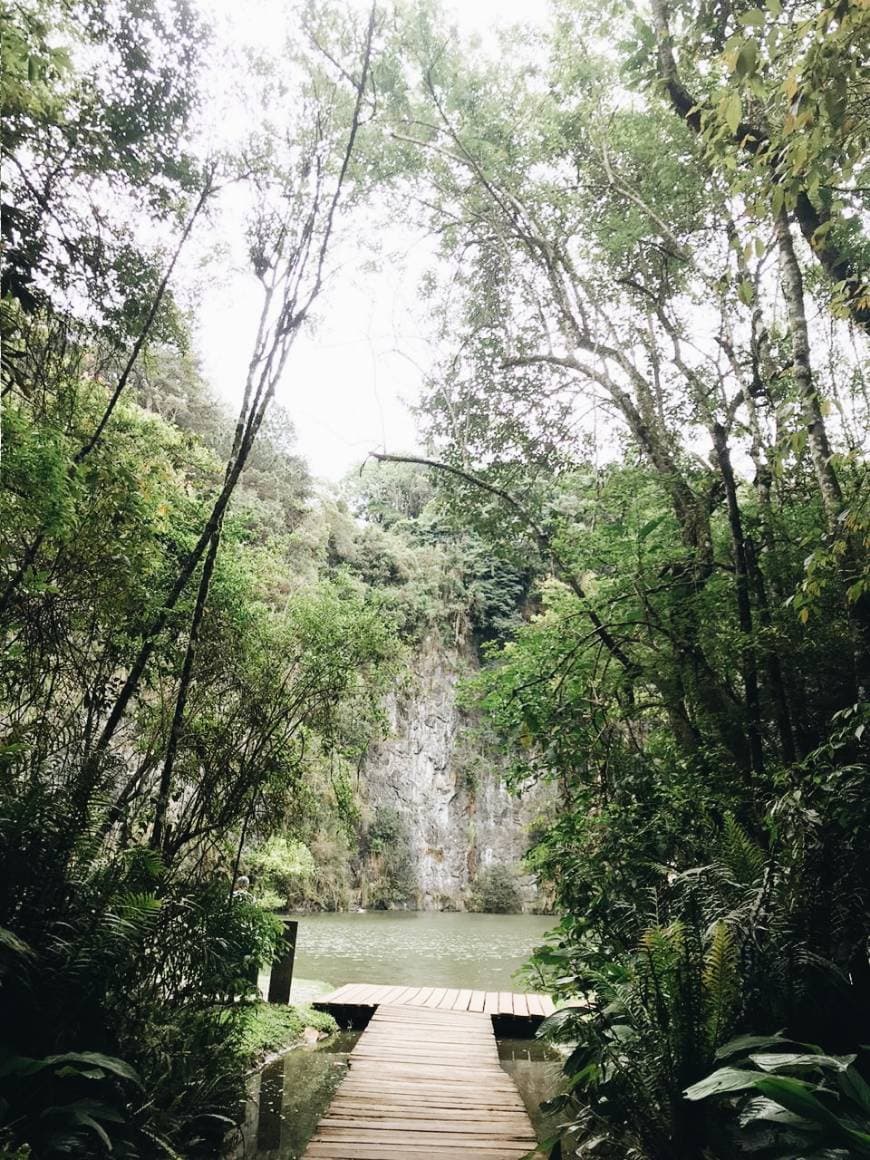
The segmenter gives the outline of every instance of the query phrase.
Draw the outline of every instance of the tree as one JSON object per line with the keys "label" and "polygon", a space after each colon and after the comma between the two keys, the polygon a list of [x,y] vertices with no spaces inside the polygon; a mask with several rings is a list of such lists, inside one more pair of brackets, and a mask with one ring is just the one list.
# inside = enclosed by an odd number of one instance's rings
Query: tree
{"label": "tree", "polygon": [[637,22],[641,43],[632,65],[649,67],[647,50],[652,50],[654,72],[673,108],[704,141],[708,158],[723,174],[734,192],[749,199],[754,215],[796,225],[830,281],[834,307],[870,333],[870,305],[867,280],[868,245],[860,224],[869,127],[863,110],[862,67],[870,40],[870,22],[861,3],[798,5],[778,2],[762,6],[699,10],[658,0],[652,5],[653,29]]}
{"label": "tree", "polygon": [[[797,181],[760,225],[759,189],[771,171],[746,174],[756,155],[733,119],[734,99],[721,78],[747,65],[754,10],[705,9],[675,60],[685,84],[691,48],[700,114],[660,101],[667,37],[627,22],[620,54],[596,49],[604,24],[585,4],[559,7],[553,32],[524,57],[517,37],[497,61],[465,46],[424,6],[400,29],[397,52],[416,63],[391,90],[392,146],[411,171],[395,187],[441,240],[441,265],[429,282],[443,353],[424,406],[432,449],[423,457],[375,456],[430,466],[453,513],[496,546],[534,545],[549,573],[534,593],[536,615],[493,649],[475,688],[523,784],[531,777],[554,781],[562,807],[529,856],[534,870],[553,881],[566,918],[543,963],[593,1006],[595,1020],[565,1020],[591,1140],[609,1132],[614,1155],[699,1156],[716,1141],[716,1121],[682,1102],[682,1087],[709,1071],[715,1049],[731,1031],[789,1025],[794,1034],[852,1044],[868,1016],[860,981],[867,977],[868,898],[846,900],[865,872],[849,810],[830,811],[822,784],[867,785],[863,721],[868,653],[863,598],[867,539],[862,515],[864,463],[848,432],[866,404],[843,383],[862,366],[847,326],[812,321],[808,305],[829,295],[791,226],[800,223],[797,136],[784,147]],[[811,144],[831,183],[851,181],[850,145],[833,132]],[[800,28],[813,61],[822,31],[863,20],[843,5],[834,18]],[[628,97],[621,85],[646,59],[658,82]],[[857,281],[843,291],[853,318],[862,307]],[[709,29],[721,15],[725,28],[720,59]],[[826,875],[814,859],[823,848],[837,861]],[[810,879],[821,907],[797,901]],[[851,48],[833,37],[848,77]],[[758,83],[773,85],[785,56]],[[736,21],[741,44],[727,41]]]}
{"label": "tree", "polygon": [[4,113],[2,149],[7,177],[3,205],[3,295],[11,295],[27,313],[46,307],[100,327],[116,344],[138,333],[157,286],[162,262],[135,234],[127,211],[134,206],[151,220],[184,219],[188,197],[203,185],[199,166],[183,146],[184,135],[197,94],[204,30],[187,0],[174,0],[166,6],[125,4],[110,6],[86,0],[59,7],[40,0],[34,4],[13,4],[3,13]]}
{"label": "tree", "polygon": [[[245,841],[264,842],[281,827],[301,827],[313,806],[306,776],[317,762],[363,744],[379,729],[376,708],[398,647],[391,621],[372,594],[340,576],[287,585],[286,566],[305,495],[288,422],[268,407],[295,337],[321,291],[340,200],[366,191],[350,164],[368,85],[374,26],[348,21],[347,58],[312,51],[296,76],[298,119],[277,149],[247,158],[256,195],[249,242],[265,303],[241,413],[228,426],[190,369],[159,348],[173,264],[205,201],[217,192],[208,176],[155,285],[140,281],[142,312],[120,323],[113,312],[114,256],[89,281],[75,264],[55,265],[54,236],[16,218],[34,264],[9,267],[15,302],[3,302],[16,362],[4,365],[2,520],[3,585],[0,687],[0,945],[5,1065],[12,1079],[0,1117],[0,1147],[29,1143],[42,1155],[122,1151],[128,1155],[217,1147],[243,1091],[251,967],[273,952],[277,931],[264,911],[232,900],[232,883]],[[177,26],[178,44],[161,23],[175,6],[151,14],[167,50],[147,37],[149,9],[87,7],[97,32],[111,26],[124,68],[88,89],[78,63],[101,62],[100,49],[56,61],[35,97],[16,88],[19,159],[70,136],[82,156],[59,152],[70,214],[80,209],[73,178],[93,187],[142,179],[162,216],[171,217],[159,164],[184,161],[169,129],[183,129],[185,106],[148,109],[149,85],[174,102],[176,78],[160,73],[193,54],[196,36]],[[206,429],[207,440],[137,405],[155,362]],[[17,13],[25,30],[9,50],[49,54],[63,31]],[[123,116],[162,119],[163,143],[135,133],[128,143],[116,101],[143,100]],[[251,506],[269,495],[288,506],[254,535]],[[16,57],[8,81],[18,84],[24,68]],[[135,50],[140,33],[156,57]],[[27,297],[31,273],[41,292]]]}

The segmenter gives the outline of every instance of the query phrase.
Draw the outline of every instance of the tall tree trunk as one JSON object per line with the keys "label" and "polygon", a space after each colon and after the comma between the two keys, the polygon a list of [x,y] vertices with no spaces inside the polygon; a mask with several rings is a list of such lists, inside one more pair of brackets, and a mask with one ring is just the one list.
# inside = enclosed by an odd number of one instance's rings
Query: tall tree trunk
{"label": "tall tree trunk", "polygon": [[803,276],[796,256],[788,218],[782,211],[776,219],[775,227],[780,259],[782,289],[787,311],[792,346],[793,376],[801,404],[811,457],[829,532],[834,530],[843,506],[842,490],[831,462],[831,451],[818,394],[816,390],[812,371],[809,333],[806,318]]}
{"label": "tall tree trunk", "polygon": [[751,765],[754,772],[763,773],[764,765],[758,673],[753,638],[753,621],[746,547],[736,485],[725,428],[716,422],[711,431],[718,464],[725,488],[728,517],[735,562],[735,592],[740,628],[743,641],[741,648],[741,668],[746,703],[747,727]]}
{"label": "tall tree trunk", "polygon": [[[862,542],[842,531],[840,519],[844,506],[843,493],[831,460],[832,454],[812,373],[809,333],[806,320],[803,280],[786,214],[780,213],[776,222],[776,235],[780,254],[783,294],[787,308],[792,345],[793,375],[801,401],[812,461],[824,511],[828,533],[842,538],[846,548],[837,558],[842,581],[847,589],[863,569],[865,550]],[[854,666],[855,678],[855,696],[863,700],[870,692],[870,593],[862,592],[856,600],[848,604],[848,611],[855,634]]]}
{"label": "tall tree trunk", "polygon": [[211,581],[218,553],[222,528],[221,524],[212,538],[204,562],[197,593],[167,745],[158,788],[150,845],[153,850],[160,850],[167,827],[167,819],[172,787],[172,779],[179,741],[182,733],[186,708],[201,627],[207,604]]}
{"label": "tall tree trunk", "polygon": [[[794,764],[799,756],[795,739],[791,708],[792,692],[774,648],[768,643],[764,653],[764,663],[767,674],[768,691],[773,701],[782,758],[786,765]],[[765,580],[758,561],[756,549],[751,537],[747,537],[745,543],[747,564],[753,583],[760,622],[765,629],[772,630],[773,626]]]}

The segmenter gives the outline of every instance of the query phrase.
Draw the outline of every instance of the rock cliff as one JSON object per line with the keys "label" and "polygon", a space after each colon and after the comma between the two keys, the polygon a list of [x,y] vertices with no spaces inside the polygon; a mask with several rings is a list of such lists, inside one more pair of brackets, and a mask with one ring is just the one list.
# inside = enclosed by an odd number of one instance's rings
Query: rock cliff
{"label": "rock cliff", "polygon": [[[457,684],[477,667],[471,650],[449,649],[431,637],[419,651],[401,687],[388,696],[386,707],[391,735],[368,753],[361,780],[362,794],[371,809],[386,808],[400,814],[409,840],[418,893],[414,901],[420,909],[464,908],[471,883],[479,870],[492,865],[517,866],[528,845],[528,825],[546,806],[547,792],[536,786],[517,798],[505,788],[497,755],[488,752],[479,735],[479,722],[457,705]],[[537,895],[533,880],[526,874],[519,880],[526,905],[533,906]]]}

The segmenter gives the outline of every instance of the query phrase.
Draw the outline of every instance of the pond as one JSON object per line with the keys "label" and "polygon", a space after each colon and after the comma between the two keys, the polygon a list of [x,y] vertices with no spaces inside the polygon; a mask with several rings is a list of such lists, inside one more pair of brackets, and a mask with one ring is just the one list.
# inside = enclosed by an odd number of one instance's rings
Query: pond
{"label": "pond", "polygon": [[[498,990],[533,990],[513,977],[555,921],[552,917],[428,912],[371,912],[359,914],[300,915],[292,998],[298,1004],[345,983],[360,982]],[[251,1160],[298,1160],[346,1070],[348,1057],[359,1033],[345,1031],[319,1044],[297,1048],[265,1068],[252,1081],[241,1155]],[[556,1053],[533,1040],[500,1040],[499,1053],[503,1068],[512,1075],[540,1134],[549,1134],[542,1126],[538,1105],[556,1090],[560,1065]]]}
{"label": "pond", "polygon": [[512,977],[557,921],[551,916],[389,911],[359,913],[329,913],[299,916],[295,970],[296,977],[329,981],[334,987],[349,983],[391,984],[496,990],[535,990]]}

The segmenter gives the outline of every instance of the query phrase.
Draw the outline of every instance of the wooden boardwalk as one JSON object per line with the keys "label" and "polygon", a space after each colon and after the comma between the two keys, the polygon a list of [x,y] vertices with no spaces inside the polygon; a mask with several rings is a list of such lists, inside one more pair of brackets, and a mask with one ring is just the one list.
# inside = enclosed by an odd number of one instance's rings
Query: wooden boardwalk
{"label": "wooden boardwalk", "polygon": [[488,992],[466,989],[460,990],[429,987],[412,987],[359,984],[348,984],[316,1000],[313,1005],[319,1009],[391,1006],[409,1006],[437,1010],[474,1013],[539,1021],[553,1013],[555,1009],[551,999],[544,995],[504,992]]}
{"label": "wooden boardwalk", "polygon": [[537,1146],[533,1127],[515,1085],[500,1066],[491,1017],[484,1012],[407,1003],[400,1005],[379,1004],[349,1059],[349,1070],[304,1154],[304,1160],[451,1160],[520,1160]]}

